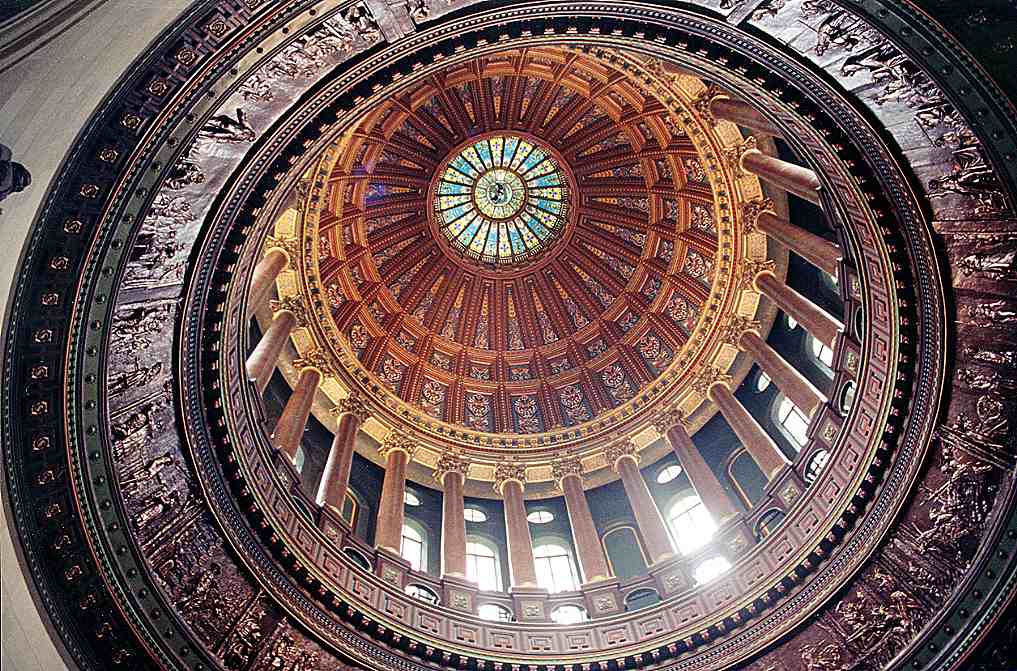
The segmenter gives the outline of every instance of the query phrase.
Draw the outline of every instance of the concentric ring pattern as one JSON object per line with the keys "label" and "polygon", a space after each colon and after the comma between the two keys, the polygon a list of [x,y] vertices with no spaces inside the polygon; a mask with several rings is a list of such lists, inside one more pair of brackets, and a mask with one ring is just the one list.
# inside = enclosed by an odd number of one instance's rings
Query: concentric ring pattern
{"label": "concentric ring pattern", "polygon": [[440,231],[451,247],[468,259],[496,267],[516,267],[534,260],[561,237],[567,223],[569,187],[560,164],[538,143],[513,134],[500,134],[471,142],[449,160],[439,179],[433,203],[433,215]]}

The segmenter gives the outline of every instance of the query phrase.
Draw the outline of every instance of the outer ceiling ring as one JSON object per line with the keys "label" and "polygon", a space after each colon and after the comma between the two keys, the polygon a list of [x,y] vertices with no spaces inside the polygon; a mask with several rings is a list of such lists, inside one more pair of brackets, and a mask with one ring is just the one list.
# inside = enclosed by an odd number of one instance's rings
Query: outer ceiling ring
{"label": "outer ceiling ring", "polygon": [[[89,296],[66,301],[51,312],[37,310],[34,303],[44,289],[73,292],[68,276],[76,277],[89,236],[76,237],[71,222],[83,219],[88,227],[103,221],[102,240],[113,238],[110,227],[125,212],[135,217],[145,209],[118,201],[101,210],[88,204],[92,198],[102,197],[112,180],[107,166],[98,156],[111,137],[118,137],[118,148],[139,146],[139,137],[122,131],[123,110],[152,112],[154,104],[147,94],[136,95],[163,72],[154,54],[107,100],[69,161],[64,174],[92,176],[99,191],[89,196],[78,190],[91,183],[69,177],[56,183],[40,215],[15,292],[4,371],[5,389],[27,389],[26,395],[4,395],[4,441],[7,479],[16,528],[21,530],[28,564],[44,601],[53,614],[54,625],[81,666],[108,667],[109,647],[80,627],[82,615],[61,601],[68,590],[59,578],[77,557],[66,555],[54,558],[43,542],[47,529],[33,514],[39,504],[56,495],[55,488],[30,488],[24,478],[44,473],[48,465],[63,463],[63,455],[54,461],[44,449],[41,437],[62,446],[65,428],[43,415],[29,413],[29,406],[38,402],[40,390],[29,379],[23,361],[43,362],[62,375],[64,348],[47,346],[40,338],[46,329],[57,328],[58,341],[73,307],[93,307]],[[875,2],[867,20],[887,26],[892,34],[902,26],[917,26],[918,35],[908,36],[909,47],[928,49],[928,62],[938,67],[956,63],[956,73],[940,80],[950,92],[972,80],[979,82],[975,89],[954,97],[982,138],[1001,131],[999,146],[1013,148],[1013,126],[997,110],[1005,105],[995,89],[965,57],[947,59],[936,51],[943,46],[938,29],[930,29],[906,7]],[[108,578],[123,589],[116,598],[131,601],[130,612],[139,612],[133,593],[153,586],[125,560],[114,557],[111,543],[100,546]],[[996,607],[1006,595],[996,590],[996,583],[980,574],[965,587],[965,606],[987,602]],[[188,634],[179,628],[175,639],[163,639],[161,631],[141,623],[146,639],[174,658],[173,665],[194,665],[194,650],[176,659],[179,641]],[[210,2],[198,6],[174,32],[169,30],[160,44],[168,63],[176,40],[216,5]],[[108,608],[116,631],[127,632],[126,624],[90,566],[77,566],[93,584],[102,607]],[[123,542],[123,535],[104,527],[119,520],[116,508],[87,513],[102,523],[89,531],[109,535],[110,543]],[[52,251],[42,246],[52,235],[61,250],[70,260],[72,272],[63,276],[48,266]],[[124,179],[149,188],[159,180],[149,171],[134,165]],[[108,487],[81,480],[88,507],[109,495]],[[163,165],[172,165],[176,149],[147,147],[141,159],[148,162],[158,155]],[[950,620],[965,638],[985,624],[958,619],[955,600]],[[75,450],[99,450],[101,443],[87,431],[73,436]],[[85,403],[98,399],[88,372],[75,376]],[[75,397],[69,407],[81,421],[70,425],[90,429],[95,415],[81,414]],[[937,632],[938,646],[953,655],[954,634]],[[290,5],[271,27],[278,28],[302,8]],[[87,358],[95,340],[82,339],[74,354]],[[1012,160],[999,162],[999,169],[1012,180],[1015,167]],[[167,114],[193,130],[201,121],[182,122],[183,109]],[[78,528],[77,514],[64,512],[57,519]],[[129,633],[119,639],[127,649],[141,653]],[[197,119],[213,107],[210,101],[198,102]],[[92,296],[108,291],[113,281],[100,281]],[[998,551],[1013,554],[1013,541],[1001,540]],[[171,126],[159,129],[160,139],[170,137]],[[1012,575],[1012,565],[1007,563],[1001,575]],[[228,81],[228,63],[218,69]],[[44,288],[34,283],[43,277],[50,284]],[[277,33],[271,40],[278,45],[283,38]],[[224,5],[221,9],[228,15],[233,10]],[[984,105],[985,114],[973,114]],[[1004,521],[1013,528],[1013,516]],[[996,143],[988,147],[996,155]],[[96,310],[104,320],[109,315]],[[254,32],[264,34],[265,26]]]}

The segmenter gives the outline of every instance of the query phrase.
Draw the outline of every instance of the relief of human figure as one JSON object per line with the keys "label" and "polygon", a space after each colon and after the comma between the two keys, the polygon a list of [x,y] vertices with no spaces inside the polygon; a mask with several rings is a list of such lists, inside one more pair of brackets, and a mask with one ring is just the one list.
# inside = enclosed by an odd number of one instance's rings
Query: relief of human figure
{"label": "relief of human figure", "polygon": [[227,143],[231,144],[253,142],[258,135],[248,121],[246,113],[243,109],[238,107],[233,117],[223,113],[212,117],[211,116],[198,132],[198,139],[220,143]]}
{"label": "relief of human figure", "polygon": [[137,530],[142,530],[158,518],[174,510],[179,505],[179,493],[175,491],[168,491],[163,487],[157,492],[146,499],[139,512],[132,517],[132,524]]}
{"label": "relief of human figure", "polygon": [[126,393],[132,389],[141,388],[149,384],[161,373],[163,365],[161,361],[147,367],[140,365],[135,359],[133,369],[118,373],[113,377],[108,386],[109,396],[118,396]]}

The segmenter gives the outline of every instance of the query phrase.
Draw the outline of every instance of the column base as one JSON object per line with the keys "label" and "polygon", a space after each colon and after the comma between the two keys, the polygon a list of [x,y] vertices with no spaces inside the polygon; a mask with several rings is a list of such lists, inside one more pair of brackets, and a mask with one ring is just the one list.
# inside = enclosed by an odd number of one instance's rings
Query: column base
{"label": "column base", "polygon": [[476,597],[479,590],[475,583],[462,577],[446,575],[442,577],[442,603],[448,607],[458,611],[476,614],[477,609]]}
{"label": "column base", "polygon": [[624,611],[624,606],[619,588],[619,580],[614,577],[583,584],[582,588],[586,602],[587,613],[591,620],[606,617],[620,613]]}
{"label": "column base", "polygon": [[549,622],[549,615],[547,607],[548,591],[542,588],[534,587],[511,587],[509,592],[512,597],[516,619],[520,622]]}

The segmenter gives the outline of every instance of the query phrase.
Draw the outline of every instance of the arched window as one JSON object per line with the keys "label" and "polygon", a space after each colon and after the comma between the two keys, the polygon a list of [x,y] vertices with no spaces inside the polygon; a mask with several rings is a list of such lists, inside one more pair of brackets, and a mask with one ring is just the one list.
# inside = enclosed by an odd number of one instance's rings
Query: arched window
{"label": "arched window", "polygon": [[479,589],[485,591],[501,591],[503,587],[498,553],[495,547],[483,540],[475,538],[468,538],[466,546],[467,554],[467,578],[477,584]]}
{"label": "arched window", "polygon": [[779,509],[775,508],[765,512],[759,519],[755,528],[755,537],[760,541],[771,534],[778,528],[785,518],[785,513]]}
{"label": "arched window", "polygon": [[440,600],[437,594],[431,589],[422,585],[410,584],[405,587],[404,592],[408,595],[414,598],[434,605],[438,605]]}
{"label": "arched window", "polygon": [[677,478],[682,472],[682,467],[677,464],[669,464],[661,469],[656,476],[656,482],[659,484],[666,484],[671,482]]}
{"label": "arched window", "polygon": [[693,573],[694,578],[698,584],[706,583],[718,577],[730,569],[730,563],[724,556],[715,556],[701,562],[695,569]]}
{"label": "arched window", "polygon": [[732,453],[727,462],[726,470],[727,478],[740,499],[746,508],[751,508],[755,502],[761,499],[765,494],[765,490],[768,483],[766,478],[748,451],[743,448],[738,448]]}
{"label": "arched window", "polygon": [[687,555],[706,544],[712,536],[717,527],[699,497],[693,494],[686,494],[677,499],[670,508],[668,514],[668,522],[680,552]]}
{"label": "arched window", "polygon": [[830,454],[826,449],[821,449],[816,451],[807,464],[804,476],[805,484],[810,485],[815,482],[819,475],[825,467],[829,459]]}
{"label": "arched window", "polygon": [[809,340],[810,352],[815,359],[822,363],[826,369],[832,369],[833,363],[833,350],[824,343],[814,336],[809,335]]}
{"label": "arched window", "polygon": [[358,501],[351,491],[347,490],[344,500],[341,515],[349,524],[351,528],[355,529],[359,507]]}
{"label": "arched window", "polygon": [[553,622],[563,625],[568,625],[577,624],[588,620],[586,609],[580,606],[571,604],[560,606],[552,611],[550,617]]}
{"label": "arched window", "polygon": [[779,425],[791,439],[792,444],[797,452],[808,442],[807,432],[809,425],[809,420],[805,413],[786,396],[781,395],[777,409],[777,420]]}
{"label": "arched window", "polygon": [[849,413],[855,398],[857,387],[856,383],[852,380],[849,380],[842,389],[838,403],[840,412],[844,417]]}
{"label": "arched window", "polygon": [[771,382],[771,378],[763,371],[759,371],[756,379],[755,386],[756,392],[760,393],[766,390],[770,386]]}
{"label": "arched window", "polygon": [[478,607],[478,615],[481,619],[498,622],[511,622],[513,618],[512,612],[507,608],[501,605],[495,604],[483,604]]}
{"label": "arched window", "polygon": [[645,575],[648,564],[641,542],[634,528],[630,526],[621,526],[612,529],[603,535],[602,544],[611,569],[612,575],[621,579]]}
{"label": "arched window", "polygon": [[487,516],[483,510],[475,507],[466,507],[464,510],[464,518],[467,522],[474,523],[482,523],[487,521]]}
{"label": "arched window", "polygon": [[343,553],[357,566],[366,571],[371,571],[371,563],[360,551],[353,548],[348,547],[343,549]]}
{"label": "arched window", "polygon": [[298,445],[293,461],[294,467],[297,473],[302,473],[305,462],[306,457],[305,452],[302,445]]}
{"label": "arched window", "polygon": [[632,611],[639,610],[660,602],[660,597],[657,591],[651,588],[641,588],[633,591],[625,596],[625,611]]}
{"label": "arched window", "polygon": [[574,564],[568,550],[556,543],[547,543],[537,546],[534,550],[534,557],[539,586],[553,593],[565,591],[574,591],[578,589],[578,580]]}
{"label": "arched window", "polygon": [[412,569],[416,571],[426,571],[427,566],[426,557],[426,535],[420,527],[415,523],[407,521],[402,528],[401,556],[410,563]]}

